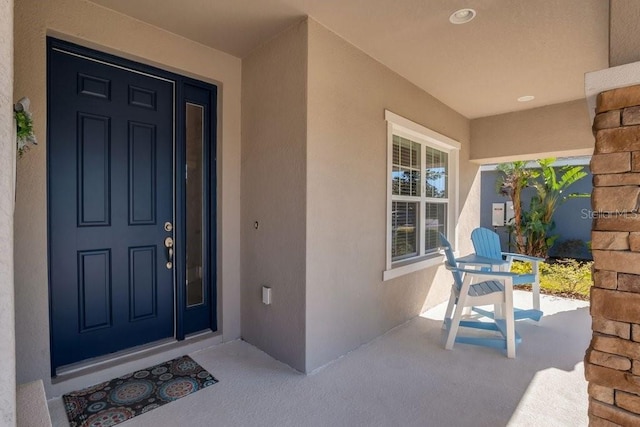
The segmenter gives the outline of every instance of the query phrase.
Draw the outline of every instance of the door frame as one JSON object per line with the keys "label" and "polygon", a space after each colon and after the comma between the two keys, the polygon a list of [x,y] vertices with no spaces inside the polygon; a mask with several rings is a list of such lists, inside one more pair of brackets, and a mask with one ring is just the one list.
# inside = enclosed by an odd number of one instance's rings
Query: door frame
{"label": "door frame", "polygon": [[[206,232],[206,259],[209,263],[208,288],[210,323],[210,329],[214,332],[218,330],[217,267],[217,136],[217,114],[218,106],[216,85],[184,76],[152,66],[55,38],[47,35],[46,42],[47,68],[47,94],[50,93],[51,80],[49,75],[50,65],[50,54],[54,48],[85,59],[148,76],[172,81],[174,85],[173,110],[174,114],[173,133],[173,179],[174,205],[173,219],[174,223],[174,237],[176,249],[173,273],[174,291],[174,340],[181,341],[185,339],[184,322],[184,310],[186,310],[186,295],[185,234],[186,230],[185,175],[185,111],[183,107],[185,103],[184,88],[187,84],[211,91],[211,99],[208,118],[210,125],[208,151],[205,166],[207,180],[203,190],[203,200],[207,201],[203,215],[209,221]],[[49,168],[51,151],[47,150],[47,272],[49,299],[49,332],[50,348],[54,345],[54,337],[52,325],[53,312],[51,302],[52,287],[51,278],[51,219],[49,214],[51,197]],[[51,376],[56,377],[56,368],[53,351],[50,350]],[[51,99],[47,95],[47,122],[51,109]],[[47,125],[47,141],[50,141],[50,127]]]}

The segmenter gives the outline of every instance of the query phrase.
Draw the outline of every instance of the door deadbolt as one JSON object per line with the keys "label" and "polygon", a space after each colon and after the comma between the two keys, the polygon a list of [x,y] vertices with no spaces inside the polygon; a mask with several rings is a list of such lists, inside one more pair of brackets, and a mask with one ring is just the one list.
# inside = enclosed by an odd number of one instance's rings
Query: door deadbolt
{"label": "door deadbolt", "polygon": [[165,222],[164,226],[164,230],[168,232],[171,232],[173,230],[173,226],[171,222]]}

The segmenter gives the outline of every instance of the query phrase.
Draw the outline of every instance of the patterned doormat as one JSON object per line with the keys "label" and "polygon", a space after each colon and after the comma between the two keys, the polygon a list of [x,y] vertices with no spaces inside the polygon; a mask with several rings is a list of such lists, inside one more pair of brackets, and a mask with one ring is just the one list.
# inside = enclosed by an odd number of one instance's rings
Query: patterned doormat
{"label": "patterned doormat", "polygon": [[187,355],[146,369],[145,369],[78,391],[66,394],[62,397],[71,427],[103,427],[116,425],[129,419],[214,384],[219,381]]}

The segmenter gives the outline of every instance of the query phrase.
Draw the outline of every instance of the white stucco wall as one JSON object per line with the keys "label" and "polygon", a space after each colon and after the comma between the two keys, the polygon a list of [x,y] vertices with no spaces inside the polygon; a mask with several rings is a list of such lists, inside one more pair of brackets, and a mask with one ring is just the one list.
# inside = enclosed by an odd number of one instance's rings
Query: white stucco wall
{"label": "white stucco wall", "polygon": [[[285,31],[243,59],[242,104],[242,335],[245,340],[257,346],[276,358],[304,372],[305,360],[305,301],[306,147],[307,24],[302,22]],[[261,299],[262,284],[272,288],[272,305],[263,305]]]}
{"label": "white stucco wall", "polygon": [[0,426],[11,426],[16,424],[16,368],[14,314],[14,258],[13,254],[14,176],[16,142],[14,130],[13,107],[13,0],[0,0],[0,75],[0,255],[0,324],[0,390]]}
{"label": "white stucco wall", "polygon": [[49,349],[49,328],[47,270],[46,152],[46,34],[219,85],[218,189],[218,259],[219,327],[226,341],[240,337],[240,244],[239,240],[240,192],[240,103],[241,63],[239,59],[83,0],[21,0],[15,4],[16,47],[14,96],[31,98],[37,133],[40,144],[19,161],[15,232],[16,327],[17,376],[20,383],[42,378],[49,393],[51,389]]}
{"label": "white stucco wall", "polygon": [[[476,180],[478,167],[469,162],[469,120],[365,54],[313,20],[309,20],[307,180],[306,309],[306,372],[311,371],[408,320],[428,307],[440,302],[448,297],[451,275],[443,268],[434,267],[387,281],[382,281],[386,252],[387,155],[387,129],[383,113],[386,109],[458,141],[463,145],[460,154],[460,214],[456,227],[461,236],[469,236],[470,230],[479,224],[479,190]],[[471,249],[468,238],[460,240],[460,251],[467,252]]]}

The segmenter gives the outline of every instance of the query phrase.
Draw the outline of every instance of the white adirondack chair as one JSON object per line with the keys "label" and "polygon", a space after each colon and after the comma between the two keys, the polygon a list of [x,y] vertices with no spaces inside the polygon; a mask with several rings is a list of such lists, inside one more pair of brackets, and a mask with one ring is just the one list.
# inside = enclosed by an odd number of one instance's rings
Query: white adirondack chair
{"label": "white adirondack chair", "polygon": [[[451,290],[451,294],[444,320],[444,327],[446,331],[446,337],[445,348],[449,350],[453,348],[454,342],[486,346],[506,350],[507,357],[514,358],[516,354],[516,346],[521,340],[515,330],[513,303],[513,273],[507,272],[486,271],[460,268],[457,263],[451,245],[441,232],[440,237],[446,258],[446,268],[452,272],[454,281]],[[504,318],[498,318],[498,315],[492,317],[490,321],[468,320],[462,318],[465,307],[485,306],[492,305],[502,308],[498,311],[504,314]],[[461,328],[471,328],[498,332],[485,336],[476,336],[463,335],[459,333]]]}

